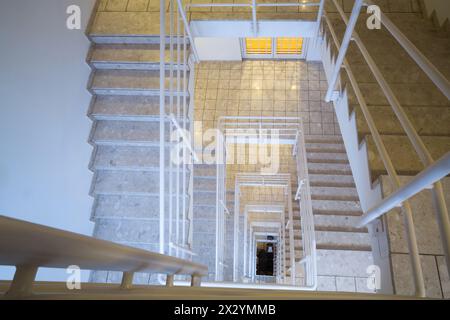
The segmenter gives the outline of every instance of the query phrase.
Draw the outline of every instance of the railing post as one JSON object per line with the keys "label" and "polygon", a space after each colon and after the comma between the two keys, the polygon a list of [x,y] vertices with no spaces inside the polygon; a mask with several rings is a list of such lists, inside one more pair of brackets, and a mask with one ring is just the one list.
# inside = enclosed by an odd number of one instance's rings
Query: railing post
{"label": "railing post", "polygon": [[291,273],[291,284],[295,286],[296,268],[295,247],[295,243],[294,226],[293,219],[292,198],[292,191],[290,181],[287,188],[287,193],[288,209],[289,219],[287,223],[289,228],[290,256],[291,267],[290,265]]}
{"label": "railing post", "polygon": [[240,191],[239,182],[236,176],[235,183],[235,198],[234,219],[233,242],[233,281],[236,282],[238,281],[238,263],[239,239],[239,235],[238,231],[239,227],[240,203],[240,199],[239,195]]}
{"label": "railing post", "polygon": [[200,287],[201,285],[201,276],[196,274],[193,274],[191,277],[191,287]]}
{"label": "railing post", "polygon": [[160,154],[160,172],[159,176],[160,180],[159,191],[159,196],[160,200],[159,207],[160,213],[159,230],[160,228],[159,243],[160,247],[159,250],[161,254],[164,254],[165,236],[165,160],[165,58],[166,36],[165,22],[166,18],[165,7],[165,0],[160,0],[160,120],[160,146],[159,150]]}
{"label": "railing post", "polygon": [[195,61],[198,62],[200,61],[198,53],[195,46],[194,39],[190,30],[188,21],[186,17],[186,15],[183,9],[182,2],[182,0],[176,0],[178,4],[178,9],[181,17],[185,26],[186,32],[190,41],[190,45],[192,49],[193,54],[195,58]]}
{"label": "railing post", "polygon": [[123,272],[122,279],[120,287],[122,289],[131,289],[132,287],[133,282],[134,272]]}
{"label": "railing post", "polygon": [[258,33],[257,15],[257,7],[256,0],[252,0],[252,14],[253,28],[254,36],[257,37]]}
{"label": "railing post", "polygon": [[338,56],[336,61],[335,68],[331,77],[328,90],[325,98],[327,102],[331,102],[336,85],[348,48],[352,39],[353,32],[355,28],[363,3],[363,0],[355,0],[355,4],[354,4],[351,16],[347,25],[347,27],[339,52]]}
{"label": "railing post", "polygon": [[166,278],[166,287],[173,287],[174,285],[174,275],[172,274],[168,274]]}
{"label": "railing post", "polygon": [[324,12],[325,0],[321,0],[318,12],[317,22],[316,33],[315,31],[316,39],[319,36],[320,28],[322,17]]}
{"label": "railing post", "polygon": [[13,299],[25,297],[31,295],[33,283],[35,279],[38,269],[38,267],[34,266],[17,266],[16,269],[13,280],[7,293],[6,294],[7,298],[13,298]]}
{"label": "railing post", "polygon": [[450,221],[448,213],[443,190],[441,182],[439,182],[434,184],[434,189],[430,192],[432,193],[433,203],[435,210],[439,228],[440,230],[440,234],[444,252],[448,275],[450,276]]}

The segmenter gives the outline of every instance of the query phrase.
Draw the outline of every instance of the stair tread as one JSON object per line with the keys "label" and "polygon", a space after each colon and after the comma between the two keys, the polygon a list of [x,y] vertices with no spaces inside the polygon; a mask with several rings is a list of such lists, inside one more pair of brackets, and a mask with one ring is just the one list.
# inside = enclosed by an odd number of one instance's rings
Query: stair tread
{"label": "stair tread", "polygon": [[322,174],[320,173],[327,174],[344,174],[351,175],[351,168],[349,164],[333,163],[324,163],[308,162],[307,166],[308,168],[308,172],[314,174]]}
{"label": "stair tread", "polygon": [[317,259],[318,275],[342,276],[363,277],[367,277],[367,267],[374,264],[371,251],[338,250],[324,249],[317,249]]}
{"label": "stair tread", "polygon": [[331,230],[345,232],[367,232],[367,228],[356,228],[356,224],[360,221],[360,217],[351,216],[333,215],[326,215],[314,214],[314,224],[316,230],[324,231]]}
{"label": "stair tread", "polygon": [[315,200],[345,200],[350,201],[348,200],[358,201],[359,198],[357,193],[356,188],[346,187],[337,187],[311,186],[310,191],[311,189],[311,198]]}
{"label": "stair tread", "polygon": [[[450,103],[444,95],[436,88],[434,84],[410,83],[397,83],[389,85],[402,106],[425,106],[448,107]],[[358,84],[365,98],[368,105],[388,105],[388,103],[378,84],[379,83],[361,82]],[[349,101],[350,105],[357,105],[357,100],[351,89],[349,89]]]}
{"label": "stair tread", "polygon": [[159,205],[154,205],[159,203],[159,194],[153,197],[149,196],[114,195],[99,195],[95,197],[92,215],[92,219],[105,217],[114,218],[138,218],[159,219]]}
{"label": "stair tread", "polygon": [[314,213],[327,214],[345,215],[358,216],[362,215],[361,207],[359,201],[348,201],[326,200],[312,200],[312,206]]}
{"label": "stair tread", "polygon": [[[405,111],[418,133],[423,136],[450,136],[450,107],[418,106],[404,106]],[[369,110],[371,115],[374,120],[380,134],[393,135],[403,135],[404,131],[401,126],[390,106],[369,106]],[[369,134],[370,132],[366,122],[364,116],[357,106],[355,106],[356,110],[357,121],[359,134],[362,135]]]}
{"label": "stair tread", "polygon": [[[98,94],[116,94],[131,95],[135,90],[135,95],[141,95],[147,92],[153,92],[153,95],[159,95],[160,81],[160,76],[159,71],[151,70],[97,70],[94,74],[91,85],[91,90]],[[169,88],[170,78],[166,75],[165,84],[166,92]],[[177,77],[175,76],[173,80],[173,87],[176,92],[177,87]],[[180,87],[182,87],[183,83],[180,83]]]}
{"label": "stair tread", "polygon": [[129,145],[159,145],[159,123],[157,122],[120,121],[102,121],[97,121],[93,128],[93,132],[91,135],[91,140],[96,144]]}
{"label": "stair tread", "polygon": [[[408,139],[406,136],[394,135],[383,135],[382,139],[384,143],[396,170],[399,175],[415,175],[424,169],[423,165],[420,161]],[[450,137],[437,137],[424,136],[422,139],[425,145],[434,159],[438,159],[450,150]],[[382,162],[378,155],[371,135],[367,135],[366,140],[368,143],[368,155],[370,168],[373,174],[373,179],[377,178],[379,174],[384,174],[386,171]]]}
{"label": "stair tread", "polygon": [[[118,63],[143,63],[160,64],[160,49],[159,45],[153,44],[97,44],[94,48],[90,60],[91,63],[101,62]],[[166,50],[165,55],[165,62],[170,62],[170,50]]]}
{"label": "stair tread", "polygon": [[[93,183],[92,193],[95,195],[103,194],[110,195],[159,195],[159,172],[143,171],[109,171],[98,170]],[[165,186],[168,191],[168,184]],[[168,180],[168,175],[166,172],[166,177]],[[180,183],[180,191],[182,187]],[[174,185],[173,189],[177,189]]]}
{"label": "stair tread", "polygon": [[321,152],[315,153],[317,152],[308,152],[307,155],[307,161],[310,163],[341,163],[346,164],[348,163],[348,159],[346,154],[344,153],[328,153],[324,152],[320,153]]}
{"label": "stair tread", "polygon": [[345,155],[345,146],[341,143],[311,143],[307,142],[306,141],[305,146],[307,152],[314,152],[335,153],[344,153]]}
{"label": "stair tread", "polygon": [[[160,70],[160,49],[158,44],[97,44],[94,48],[91,57],[89,61],[92,66],[97,69],[101,69],[112,70],[116,69],[121,70]],[[166,67],[168,71],[170,67],[170,50],[166,48],[165,57]],[[173,66],[175,73],[178,68],[176,64]],[[188,66],[182,65],[180,69],[183,70]],[[175,46],[174,51],[175,58],[177,53]],[[183,59],[183,53],[181,53],[181,59]],[[180,49],[183,50],[183,45]]]}
{"label": "stair tread", "polygon": [[[95,96],[89,115],[93,118],[99,120],[106,120],[135,119],[136,121],[149,120],[159,121],[160,116],[159,103],[159,96],[130,96],[108,95]],[[166,112],[170,107],[166,104]],[[169,101],[167,98],[166,100],[167,104]]]}
{"label": "stair tread", "polygon": [[354,180],[352,175],[347,175],[325,174],[311,174],[310,172],[309,177],[310,186],[322,186],[327,187],[325,186],[347,187],[355,187]]}
{"label": "stair tread", "polygon": [[[141,146],[98,146],[95,155],[93,162],[93,169],[100,170],[129,170],[152,171],[159,171],[159,146],[139,147]],[[166,163],[170,162],[168,149],[166,155]]]}

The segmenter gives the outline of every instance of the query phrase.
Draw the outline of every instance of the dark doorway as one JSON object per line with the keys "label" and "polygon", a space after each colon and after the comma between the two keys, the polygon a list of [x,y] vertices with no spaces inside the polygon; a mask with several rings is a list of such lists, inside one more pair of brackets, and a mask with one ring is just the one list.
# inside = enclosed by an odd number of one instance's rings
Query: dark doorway
{"label": "dark doorway", "polygon": [[259,243],[257,250],[257,259],[256,274],[259,275],[274,276],[274,247],[273,243]]}

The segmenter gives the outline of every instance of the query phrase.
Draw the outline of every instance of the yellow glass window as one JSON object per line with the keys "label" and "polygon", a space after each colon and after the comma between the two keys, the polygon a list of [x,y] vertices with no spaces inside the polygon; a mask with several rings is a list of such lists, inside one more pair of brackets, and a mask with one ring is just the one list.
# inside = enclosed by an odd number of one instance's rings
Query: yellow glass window
{"label": "yellow glass window", "polygon": [[302,52],[303,40],[302,38],[281,37],[276,39],[277,45],[277,54],[282,55],[301,55]]}
{"label": "yellow glass window", "polygon": [[272,38],[246,38],[246,48],[247,54],[251,55],[253,54],[257,55],[266,54],[272,54]]}

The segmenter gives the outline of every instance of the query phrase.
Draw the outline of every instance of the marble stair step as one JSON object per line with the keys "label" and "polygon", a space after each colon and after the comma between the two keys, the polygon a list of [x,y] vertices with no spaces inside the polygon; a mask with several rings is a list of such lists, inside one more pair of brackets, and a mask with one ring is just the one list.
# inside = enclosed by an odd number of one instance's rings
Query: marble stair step
{"label": "marble stair step", "polygon": [[205,205],[214,206],[215,208],[216,204],[216,194],[212,192],[199,191],[195,190],[194,191],[194,196],[193,194],[194,202],[194,206]]}
{"label": "marble stair step", "polygon": [[349,164],[331,163],[310,163],[310,161],[307,165],[309,174],[322,174],[333,175],[331,174],[340,175],[351,175],[352,173],[351,168]]}
{"label": "marble stair step", "polygon": [[[404,109],[410,120],[418,133],[422,136],[450,136],[450,104],[449,107],[417,106],[405,106]],[[391,135],[403,135],[404,131],[390,106],[369,106],[369,110],[380,134]],[[359,106],[353,106],[356,113],[358,128],[358,133],[362,136],[370,133],[367,123],[362,112],[359,108]]]}
{"label": "marble stair step", "polygon": [[[159,96],[160,92],[160,76],[159,71],[126,70],[125,70],[98,70],[94,73],[90,88],[90,89],[94,94],[101,95],[120,95],[143,96]],[[174,96],[182,96],[186,94],[182,89],[183,84],[181,82],[179,90],[177,92],[177,78],[174,76],[173,83]],[[166,74],[165,85],[167,96],[169,93],[169,88],[170,78],[167,72]]]}
{"label": "marble stair step", "polygon": [[[150,244],[157,245],[159,242],[159,234],[160,232],[159,219],[146,221],[144,220],[122,219],[98,219],[95,226],[94,235],[101,239],[106,239],[110,241],[124,243],[122,242],[140,243],[149,245]],[[180,229],[184,225],[182,220],[180,223]],[[170,226],[167,226],[165,231],[168,232]]]}
{"label": "marble stair step", "polygon": [[310,186],[320,186],[349,187],[355,187],[354,179],[353,179],[352,175],[346,175],[326,174],[309,174]]}
{"label": "marble stair step", "polygon": [[[96,121],[92,128],[90,141],[97,145],[128,146],[159,146],[159,122],[122,121],[101,121]],[[168,139],[168,130],[166,130],[166,142]]]}
{"label": "marble stair step", "polygon": [[[160,25],[159,21],[160,17],[160,12],[118,12],[104,11],[97,13],[92,25],[89,35],[92,41],[96,43],[136,44],[160,44]],[[166,35],[170,34],[169,25],[170,18],[168,13],[166,16]]]}
{"label": "marble stair step", "polygon": [[194,175],[200,177],[216,178],[216,165],[200,164],[194,164]]}
{"label": "marble stair step", "polygon": [[[399,175],[415,175],[422,171],[424,167],[418,157],[409,140],[406,136],[394,135],[383,135],[382,138],[387,150],[396,170]],[[421,137],[425,145],[434,159],[438,159],[450,150],[450,137],[428,136]],[[379,156],[371,135],[367,135],[366,138],[368,149],[369,166],[371,171],[373,180],[377,179],[379,175],[386,174],[385,168]]]}
{"label": "marble stair step", "polygon": [[325,136],[327,135],[306,135],[305,134],[304,139],[306,143],[323,143],[328,144],[326,143],[335,144],[343,144],[343,140],[341,136],[331,135]]}
{"label": "marble stair step", "polygon": [[310,142],[306,141],[305,146],[307,154],[308,153],[338,153],[345,154],[345,147],[342,143],[338,143],[324,142],[323,143],[317,142]]}
{"label": "marble stair step", "polygon": [[[438,31],[429,20],[413,13],[414,14],[389,15],[393,21],[419,50],[439,68],[442,62],[447,59],[450,49],[448,38]],[[381,62],[386,61],[386,49],[393,55],[403,58],[402,62],[410,59],[406,52],[396,41],[389,32],[384,29],[380,30],[368,30],[364,21],[358,22],[357,31],[372,55],[377,62]],[[333,19],[337,34],[340,36],[345,32],[345,25],[340,21]],[[353,55],[353,51],[351,49],[348,54]]]}
{"label": "marble stair step", "polygon": [[311,198],[314,200],[333,200],[354,201],[358,201],[359,199],[356,188],[343,187],[317,187],[313,186],[309,189],[311,189]]}
{"label": "marble stair step", "polygon": [[[432,84],[410,83],[398,83],[389,85],[402,106],[421,106],[448,107],[450,103],[446,97]],[[363,94],[368,105],[389,105],[389,104],[384,94],[377,83],[371,83],[367,82],[358,84]],[[349,105],[358,105],[357,99],[350,86],[347,85],[349,97]]]}
{"label": "marble stair step", "polygon": [[316,152],[308,152],[307,155],[307,159],[308,163],[335,163],[346,164],[348,163],[348,159],[346,154],[344,153],[336,153]]}
{"label": "marble stair step", "polygon": [[[91,194],[96,195],[132,195],[136,196],[159,195],[159,172],[139,171],[97,171],[94,179],[92,183],[92,189]],[[174,180],[172,189],[175,193],[176,188]],[[169,183],[166,183],[165,189],[169,191]],[[182,189],[181,182],[179,186],[181,193]],[[166,180],[169,179],[167,172],[166,174]]]}
{"label": "marble stair step", "polygon": [[[159,121],[160,117],[159,102],[159,96],[136,96],[104,95],[94,96],[89,112],[89,116],[94,120],[112,120],[135,121]],[[166,113],[170,113],[170,99],[166,97]],[[183,104],[181,104],[180,111],[180,115],[183,115]],[[173,114],[177,117],[177,111]],[[186,103],[190,103],[188,98]],[[179,122],[182,123],[181,116]]]}
{"label": "marble stair step", "polygon": [[[94,48],[89,61],[92,66],[97,69],[104,69],[109,70],[113,69],[130,70],[160,70],[160,50],[159,45],[153,44],[148,45],[118,44],[97,44]],[[165,65],[168,70],[170,66],[170,50],[166,48],[165,57]],[[177,59],[177,49],[175,46],[174,51],[174,57],[176,63]],[[181,46],[180,60],[183,61],[183,46]],[[182,64],[180,69],[183,70],[187,68],[187,65]],[[174,64],[174,70],[178,70],[178,66]],[[186,54],[189,55],[189,50]]]}
{"label": "marble stair step", "polygon": [[203,190],[207,191],[216,190],[217,185],[217,181],[215,176],[213,177],[208,177],[194,176],[194,189],[199,191]]}
{"label": "marble stair step", "polygon": [[204,221],[206,220],[215,223],[216,217],[216,206],[214,205],[208,205],[194,204],[194,224],[198,221]]}
{"label": "marble stair step", "polygon": [[[324,231],[319,231],[315,230],[315,237],[317,248],[325,248],[337,250],[344,250],[371,251],[371,242],[369,234],[364,232],[346,232]],[[286,241],[286,245],[289,246],[291,242],[287,236]]]}
{"label": "marble stair step", "polygon": [[315,214],[314,217],[315,230],[322,231],[349,232],[353,232],[368,233],[367,228],[357,228],[356,226],[360,219],[360,217],[353,216],[333,215],[327,215]]}
{"label": "marble stair step", "polygon": [[[134,195],[111,195],[103,194],[95,196],[91,217],[93,221],[98,218],[109,219],[118,219],[122,218],[124,219],[128,218],[133,219],[159,219],[159,194],[142,196]],[[167,209],[169,201],[168,196],[165,203]]]}
{"label": "marble stair step", "polygon": [[[400,63],[389,64],[380,60],[377,65],[389,84],[402,83],[406,84],[409,83],[426,84],[428,85],[432,83],[430,79],[416,63],[412,61],[405,60]],[[376,80],[372,72],[369,68],[366,63],[349,62],[352,70],[358,83],[376,83]],[[442,70],[442,73],[449,74],[449,70]]]}
{"label": "marble stair step", "polygon": [[367,277],[367,267],[374,264],[371,251],[338,250],[320,249],[317,252],[317,259],[318,275],[338,276]]}
{"label": "marble stair step", "polygon": [[[104,146],[98,146],[95,151],[92,162],[91,169],[96,170],[115,170],[138,171],[160,171],[159,162],[159,157],[160,147],[158,146],[143,147],[135,146],[110,146],[106,145]],[[170,159],[169,149],[167,146],[165,155],[166,165],[166,170],[168,170]]]}
{"label": "marble stair step", "polygon": [[347,201],[325,200],[312,200],[312,206],[314,214],[331,215],[356,216],[361,216],[362,212],[361,207],[359,201]]}

